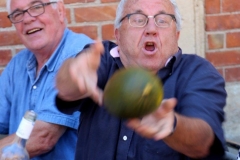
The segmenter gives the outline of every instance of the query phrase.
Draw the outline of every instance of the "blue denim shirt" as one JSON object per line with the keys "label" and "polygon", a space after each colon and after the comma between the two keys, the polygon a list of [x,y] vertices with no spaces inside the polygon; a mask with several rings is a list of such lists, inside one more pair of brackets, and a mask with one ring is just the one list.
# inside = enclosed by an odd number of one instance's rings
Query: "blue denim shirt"
{"label": "blue denim shirt", "polygon": [[55,86],[55,76],[63,61],[67,58],[74,56],[81,51],[86,44],[92,43],[92,40],[84,34],[77,34],[67,29],[65,29],[63,37],[59,45],[50,58],[41,69],[38,76],[36,78],[36,70],[37,64],[35,56],[30,50],[26,49],[22,50],[17,55],[13,57],[4,70],[0,78],[0,134],[11,134],[15,133],[22,118],[26,110],[34,110],[38,115],[37,119],[42,121],[61,125],[69,127],[62,137],[59,140],[53,149],[49,152],[38,157],[32,158],[35,160],[73,160],[74,156],[77,138],[77,130],[79,123],[79,112],[75,112],[71,115],[63,114],[56,109],[55,102],[55,97],[57,93]]}

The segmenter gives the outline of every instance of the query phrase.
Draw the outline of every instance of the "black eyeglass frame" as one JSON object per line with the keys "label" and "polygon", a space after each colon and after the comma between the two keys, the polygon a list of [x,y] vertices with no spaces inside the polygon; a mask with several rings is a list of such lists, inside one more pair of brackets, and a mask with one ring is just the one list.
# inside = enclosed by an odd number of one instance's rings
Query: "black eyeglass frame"
{"label": "black eyeglass frame", "polygon": [[[53,1],[55,2],[50,2],[44,3],[40,2],[40,4],[34,5],[28,8],[29,9],[21,10],[17,10],[7,16],[11,22],[15,24],[15,23],[19,23],[19,22],[23,21],[23,19],[19,21],[12,21],[12,17],[14,13],[19,12],[21,12],[24,16],[24,12],[25,14],[26,12],[32,17],[36,17],[43,14],[45,11],[45,6],[47,6],[54,3],[57,3],[57,1]],[[33,7],[38,6],[38,5],[42,5],[43,7],[43,12],[41,14],[34,16],[33,16],[27,11]]]}
{"label": "black eyeglass frame", "polygon": [[[140,14],[144,16],[149,19],[149,16],[146,15],[142,13],[131,13],[129,14],[128,14],[121,18],[119,22],[120,23],[126,18],[128,18],[129,21],[130,16],[136,14]],[[167,15],[171,17],[175,22],[177,22],[176,19],[175,15],[171,14],[164,13],[160,13],[153,16],[154,20],[156,16],[161,15]],[[147,23],[143,26],[141,27],[144,27]]]}

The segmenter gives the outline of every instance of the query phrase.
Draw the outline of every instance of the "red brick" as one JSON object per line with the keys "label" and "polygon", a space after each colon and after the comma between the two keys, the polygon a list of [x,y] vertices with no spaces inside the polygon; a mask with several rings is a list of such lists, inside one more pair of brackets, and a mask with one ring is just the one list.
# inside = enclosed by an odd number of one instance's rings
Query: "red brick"
{"label": "red brick", "polygon": [[220,13],[220,0],[205,0],[205,10],[206,14],[211,14]]}
{"label": "red brick", "polygon": [[6,12],[0,12],[0,27],[2,28],[11,27],[12,25],[12,24],[8,18],[7,17],[8,13]]}
{"label": "red brick", "polygon": [[102,32],[103,40],[115,40],[114,31],[114,25],[113,24],[109,24],[107,25],[103,25],[102,28]]}
{"label": "red brick", "polygon": [[222,34],[211,34],[209,35],[208,36],[208,48],[211,49],[218,49],[223,48],[224,44],[224,35]]}
{"label": "red brick", "polygon": [[240,47],[240,32],[236,32],[232,33],[228,33],[226,37],[226,43],[228,48],[235,47]]}
{"label": "red brick", "polygon": [[221,15],[207,16],[206,19],[206,31],[220,31],[232,29],[239,29],[240,27],[240,14],[234,14],[230,15]]}
{"label": "red brick", "polygon": [[217,70],[224,78],[224,72],[223,68],[217,68]]}
{"label": "red brick", "polygon": [[232,68],[229,68],[225,69],[225,81],[228,82],[233,82],[240,81],[240,67],[236,67]]}
{"label": "red brick", "polygon": [[1,36],[0,42],[0,46],[13,45],[22,44],[21,41],[17,35],[15,31],[3,31],[5,32],[0,32],[0,38]]}
{"label": "red brick", "polygon": [[11,60],[12,56],[11,51],[9,50],[0,50],[0,66],[4,66],[8,64],[7,63]]}
{"label": "red brick", "polygon": [[213,52],[209,53],[208,51],[205,55],[206,55],[206,59],[207,59],[216,67],[228,66],[232,65],[236,65],[240,64],[240,50],[233,50],[231,51],[225,51]]}
{"label": "red brick", "polygon": [[70,27],[68,28],[75,32],[79,33],[83,33],[90,37],[90,38],[94,39],[98,38],[97,35],[97,26],[73,26],[75,27]]}
{"label": "red brick", "polygon": [[103,3],[115,2],[119,2],[121,0],[101,0],[102,4]]}
{"label": "red brick", "polygon": [[76,22],[92,22],[107,21],[111,21],[115,19],[116,5],[113,5],[109,6],[92,7],[80,8],[76,8],[75,11],[75,18]]}
{"label": "red brick", "polygon": [[[222,0],[222,4],[223,12],[233,12],[240,11],[240,4],[239,0]],[[208,0],[210,1],[212,0]]]}
{"label": "red brick", "polygon": [[96,0],[64,0],[65,5],[66,4],[75,3],[80,3],[78,2],[85,3],[93,2]]}

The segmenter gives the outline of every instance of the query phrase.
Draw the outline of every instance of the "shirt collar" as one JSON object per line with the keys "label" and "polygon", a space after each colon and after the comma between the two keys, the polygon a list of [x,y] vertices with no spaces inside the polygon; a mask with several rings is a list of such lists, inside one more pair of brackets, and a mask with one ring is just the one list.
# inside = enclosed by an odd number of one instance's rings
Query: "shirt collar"
{"label": "shirt collar", "polygon": [[64,44],[68,33],[69,33],[69,29],[67,27],[64,31],[63,37],[62,38],[58,46],[55,50],[52,55],[46,63],[45,65],[47,68],[47,69],[49,72],[54,70],[54,69],[58,62],[56,59],[58,59],[61,55],[61,50],[62,50],[64,45],[62,44]]}
{"label": "shirt collar", "polygon": [[[176,61],[178,62],[181,57],[182,51],[180,47],[178,51],[176,54],[169,58],[165,64],[165,67],[170,67],[168,66],[172,67],[173,70],[173,65],[169,63],[174,63]],[[121,57],[119,55],[118,46],[115,47],[110,50],[110,54],[113,58],[117,58]]]}
{"label": "shirt collar", "polygon": [[[162,80],[164,82],[167,77],[171,76],[181,59],[182,52],[181,48],[179,48],[177,53],[176,53],[171,57],[168,59],[165,65],[165,67],[164,67],[157,72],[159,73],[157,73]],[[118,64],[119,68],[122,68],[123,66],[121,61],[120,58],[118,50],[118,46],[115,47],[110,50],[110,55],[115,59],[117,64]]]}

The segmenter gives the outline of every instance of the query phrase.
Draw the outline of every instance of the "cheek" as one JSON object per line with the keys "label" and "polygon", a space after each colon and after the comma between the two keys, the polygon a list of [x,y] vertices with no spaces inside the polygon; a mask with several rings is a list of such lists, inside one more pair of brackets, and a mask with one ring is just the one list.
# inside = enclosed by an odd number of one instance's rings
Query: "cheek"
{"label": "cheek", "polygon": [[23,28],[21,24],[21,23],[18,23],[14,25],[17,33],[20,34],[18,33],[22,34],[23,30],[22,32]]}
{"label": "cheek", "polygon": [[137,49],[139,47],[138,44],[140,42],[142,33],[134,31],[135,30],[130,30],[130,28],[127,32],[127,30],[121,33],[121,37],[120,39],[121,43],[126,45],[131,46],[131,50]]}
{"label": "cheek", "polygon": [[160,36],[161,41],[162,39],[163,44],[165,44],[167,46],[171,46],[172,47],[176,45],[177,45],[178,39],[178,37],[176,33],[167,33],[161,38]]}
{"label": "cheek", "polygon": [[25,35],[24,31],[22,30],[24,30],[22,26],[21,24],[20,26],[20,22],[18,25],[15,25],[16,32],[17,36],[21,39],[23,39],[23,38]]}

